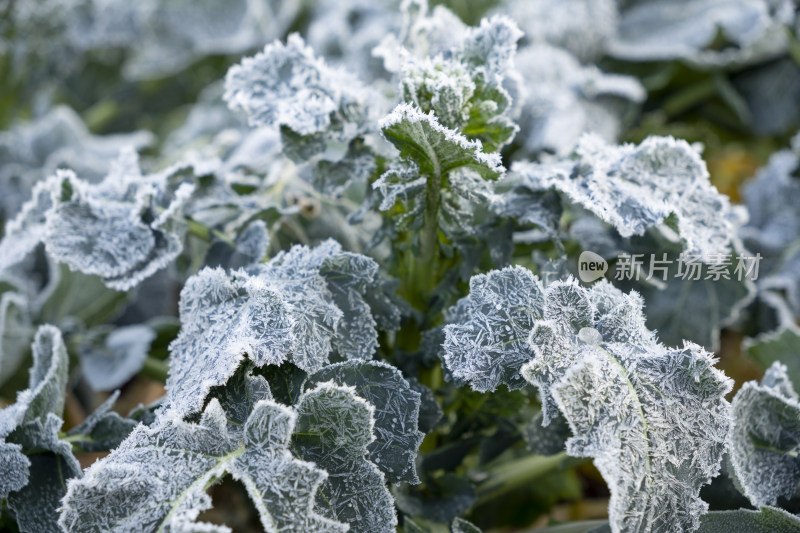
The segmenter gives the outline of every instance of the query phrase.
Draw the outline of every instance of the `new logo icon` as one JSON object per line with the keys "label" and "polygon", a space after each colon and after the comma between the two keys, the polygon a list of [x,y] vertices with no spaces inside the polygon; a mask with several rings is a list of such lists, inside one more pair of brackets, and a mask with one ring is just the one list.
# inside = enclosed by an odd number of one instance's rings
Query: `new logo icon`
{"label": "new logo icon", "polygon": [[579,255],[578,266],[578,273],[581,280],[586,283],[590,283],[604,276],[608,269],[608,262],[599,255],[590,251],[584,251]]}

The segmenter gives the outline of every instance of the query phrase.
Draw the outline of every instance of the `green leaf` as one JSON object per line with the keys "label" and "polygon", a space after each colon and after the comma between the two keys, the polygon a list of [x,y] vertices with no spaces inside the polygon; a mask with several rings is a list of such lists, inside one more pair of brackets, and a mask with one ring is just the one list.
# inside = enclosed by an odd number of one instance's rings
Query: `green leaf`
{"label": "green leaf", "polygon": [[357,396],[354,387],[339,387],[330,382],[326,382],[303,394],[297,404],[298,419],[293,438],[293,447],[300,458],[310,461],[326,471],[329,477],[322,485],[316,507],[319,512],[332,519],[349,524],[353,533],[374,533],[394,531],[397,521],[393,499],[385,485],[385,476],[377,466],[367,458],[369,454],[368,447],[374,439],[373,433],[375,408],[365,400]]}
{"label": "green leaf", "polygon": [[[669,349],[659,343],[645,325],[641,298],[634,293],[626,295],[603,280],[586,289],[574,279],[552,282],[543,292],[538,279],[522,267],[512,267],[477,277],[468,299],[470,313],[460,315],[456,323],[446,326],[445,363],[457,376],[481,387],[520,375],[539,388],[545,424],[560,410],[568,422],[573,436],[566,442],[568,455],[592,458],[612,491],[609,512],[613,531],[693,531],[708,506],[699,497],[700,488],[718,473],[731,423],[729,405],[724,397],[732,388],[732,382],[713,366],[715,357],[690,342],[680,349]],[[528,291],[518,289],[527,284]]]}
{"label": "green leaf", "polygon": [[111,410],[120,394],[118,390],[109,396],[109,398],[79,425],[71,429],[67,434],[66,438],[71,444],[79,446],[83,450],[89,452],[100,452],[109,451],[117,447],[130,433],[136,426],[138,422],[129,418],[123,418],[117,413]]}
{"label": "green leaf", "polygon": [[338,385],[354,386],[356,394],[370,403],[374,408],[374,426],[375,438],[368,447],[370,461],[376,464],[386,476],[387,481],[391,483],[403,481],[414,484],[419,484],[415,462],[419,447],[424,435],[418,428],[420,404],[420,394],[413,389],[398,370],[389,364],[377,361],[350,361],[327,366],[309,377],[309,385],[327,381],[332,381]]}
{"label": "green leaf", "polygon": [[457,168],[469,168],[475,170],[484,178],[491,179],[498,177],[504,170],[498,154],[487,154],[483,152],[481,141],[471,141],[456,131],[442,126],[432,113],[426,114],[411,104],[400,104],[387,116],[379,124],[386,139],[399,149],[402,157],[412,160],[418,165],[420,173],[438,180],[449,172]]}
{"label": "green leaf", "polygon": [[800,518],[781,509],[770,507],[761,507],[759,511],[743,510],[711,512],[701,518],[701,525],[696,533],[800,533]]}
{"label": "green leaf", "polygon": [[71,444],[59,439],[59,430],[63,423],[60,417],[50,412],[45,417],[30,421],[20,426],[9,438],[25,450],[30,461],[29,480],[24,487],[8,496],[9,507],[13,510],[21,531],[40,533],[59,533],[58,520],[58,509],[69,479],[81,477],[80,465],[73,455]]}
{"label": "green leaf", "polygon": [[70,481],[58,524],[68,531],[168,531],[217,527],[194,523],[198,513],[212,506],[206,489],[228,473],[244,484],[258,511],[265,530],[274,533],[282,531],[345,532],[345,525],[324,518],[313,511],[315,494],[326,475],[312,464],[296,460],[287,448],[297,415],[292,409],[267,400],[257,401],[243,428],[231,427],[217,399],[212,399],[197,424],[162,417],[152,428],[140,424],[127,439],[109,455],[88,468],[83,479]]}
{"label": "green leaf", "polygon": [[780,497],[791,498],[800,486],[800,409],[797,394],[786,372],[786,367],[776,361],[767,371],[760,385],[753,381],[745,383],[735,396],[732,404],[735,425],[729,437],[730,458],[734,475],[745,494],[755,506],[776,504]]}
{"label": "green leaf", "polygon": [[754,339],[746,340],[745,347],[749,356],[763,369],[769,368],[773,363],[778,362],[785,364],[787,374],[792,383],[800,383],[800,333],[794,328],[786,328],[781,330],[760,335]]}

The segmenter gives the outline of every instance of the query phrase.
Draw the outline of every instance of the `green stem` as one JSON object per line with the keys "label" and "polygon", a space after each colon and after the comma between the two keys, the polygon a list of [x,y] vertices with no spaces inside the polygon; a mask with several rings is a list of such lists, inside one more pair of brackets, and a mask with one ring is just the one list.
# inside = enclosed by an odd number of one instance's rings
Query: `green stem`
{"label": "green stem", "polygon": [[428,267],[433,266],[438,250],[438,215],[441,198],[441,173],[438,168],[427,179],[426,194],[426,203],[424,217],[424,225],[421,240],[421,260],[422,266]]}
{"label": "green stem", "polygon": [[192,219],[187,219],[188,227],[188,233],[206,242],[211,242],[213,238],[220,240],[234,247],[236,246],[236,242],[222,232],[215,229],[212,229]]}
{"label": "green stem", "polygon": [[477,498],[476,505],[481,505],[529,484],[534,480],[548,474],[567,467],[583,463],[586,459],[578,459],[567,456],[565,451],[552,456],[531,455],[500,465],[492,471],[489,479],[477,488]]}
{"label": "green stem", "polygon": [[140,372],[142,375],[154,380],[164,383],[166,382],[168,375],[168,364],[163,360],[148,355]]}

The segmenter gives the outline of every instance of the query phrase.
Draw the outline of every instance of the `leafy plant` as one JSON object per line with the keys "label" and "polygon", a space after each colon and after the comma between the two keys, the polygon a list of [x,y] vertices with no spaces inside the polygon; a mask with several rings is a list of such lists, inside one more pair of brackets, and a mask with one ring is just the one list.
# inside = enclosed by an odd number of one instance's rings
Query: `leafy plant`
{"label": "leafy plant", "polygon": [[[794,385],[800,377],[798,233],[800,226],[798,111],[800,21],[792,2],[694,0],[690,2],[475,0],[431,7],[425,1],[381,2],[121,2],[111,1],[0,5],[0,192],[0,529],[14,531],[206,531],[467,533],[518,530],[635,533],[762,531],[800,531],[800,406]],[[740,196],[737,181],[755,172]]]}

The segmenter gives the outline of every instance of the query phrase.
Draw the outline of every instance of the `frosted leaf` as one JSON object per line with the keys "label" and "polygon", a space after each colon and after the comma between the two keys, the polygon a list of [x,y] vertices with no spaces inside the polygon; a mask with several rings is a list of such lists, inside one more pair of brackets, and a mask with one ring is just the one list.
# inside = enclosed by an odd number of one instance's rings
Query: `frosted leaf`
{"label": "frosted leaf", "polygon": [[31,464],[29,459],[22,453],[22,449],[19,444],[4,442],[0,442],[0,469],[4,474],[2,479],[0,479],[0,500],[6,499],[9,493],[17,491],[21,489],[29,483],[29,471]]}
{"label": "frosted leaf", "polygon": [[368,458],[368,446],[373,442],[374,408],[365,400],[357,396],[354,388],[336,386],[331,383],[321,383],[315,388],[303,394],[297,404],[297,425],[292,439],[293,447],[300,458],[313,462],[328,473],[328,478],[321,486],[316,508],[321,514],[350,525],[350,531],[357,533],[393,532],[397,524],[393,498],[385,486],[386,481],[382,472]]}
{"label": "frosted leaf", "polygon": [[181,531],[188,527],[201,527],[193,522],[200,512],[211,507],[211,501],[205,490],[228,472],[243,483],[251,496],[266,531],[345,531],[347,527],[323,518],[312,511],[316,490],[326,474],[310,464],[294,459],[287,447],[295,419],[294,411],[265,399],[256,404],[242,431],[229,432],[225,413],[215,398],[209,404],[197,425],[177,419],[163,419],[152,429],[140,424],[125,441],[109,455],[86,470],[83,479],[70,481],[63,503],[59,523],[65,530],[135,531],[168,530]]}
{"label": "frosted leaf", "polygon": [[376,322],[372,315],[370,307],[365,299],[365,295],[371,290],[376,290],[375,283],[378,278],[378,264],[372,259],[366,256],[349,252],[336,251],[320,265],[319,273],[324,278],[331,293],[333,302],[343,313],[337,328],[337,333],[334,339],[334,346],[340,355],[348,359],[367,359],[373,355],[378,346]]}
{"label": "frosted leaf", "polygon": [[461,518],[456,517],[453,521],[451,525],[451,533],[481,533],[481,529],[476,526],[470,522]]}
{"label": "frosted leaf", "polygon": [[[0,481],[0,497],[8,497],[10,506],[15,509],[20,526],[23,531],[54,531],[55,518],[54,511],[62,494],[63,479],[80,474],[80,468],[72,455],[70,445],[58,440],[58,431],[62,424],[61,418],[66,390],[69,359],[59,329],[45,324],[38,329],[32,346],[33,362],[29,375],[29,387],[17,395],[16,403],[0,410],[0,463],[9,468]],[[23,453],[32,450],[43,451],[26,457]]]}
{"label": "frosted leaf", "polygon": [[719,193],[711,183],[705,163],[688,143],[668,137],[649,137],[639,145],[609,146],[596,136],[585,135],[569,158],[552,163],[537,164],[527,163],[515,165],[513,171],[521,176],[523,182],[530,189],[555,189],[572,201],[593,213],[602,220],[614,226],[622,237],[644,234],[646,229],[660,226],[672,214],[677,218],[677,228],[687,253],[702,256],[702,261],[712,263],[728,255],[730,243],[735,237],[739,221],[726,196]]}
{"label": "frosted leaf", "polygon": [[521,267],[506,267],[508,268],[474,276],[470,281],[470,293],[463,304],[464,313],[445,327],[444,362],[448,370],[458,379],[468,381],[473,389],[481,392],[492,391],[504,383],[510,390],[522,388],[525,383],[519,373],[520,367],[534,356],[528,345],[527,338],[536,320],[541,318],[544,291],[539,280],[526,269]]}
{"label": "frosted leaf", "polygon": [[[780,3],[757,0],[745,2],[726,0],[671,0],[659,2],[645,0],[630,3],[621,9],[618,31],[609,47],[609,53],[618,58],[633,61],[664,61],[683,59],[701,64],[720,65],[768,57],[783,50],[786,45],[782,27],[793,14],[788,6],[773,13],[771,5]],[[727,45],[719,51],[714,49],[714,42],[721,35]]]}
{"label": "frosted leaf", "polygon": [[180,210],[194,189],[193,185],[184,182],[173,191],[169,189],[167,179],[179,169],[168,169],[160,174],[145,178],[141,176],[136,155],[131,152],[124,152],[102,184],[94,186],[78,179],[73,172],[62,171],[58,174],[61,179],[60,190],[53,193],[53,207],[47,214],[44,241],[48,253],[74,270],[101,276],[109,287],[119,290],[127,290],[167,265],[183,250],[180,235],[167,224]]}
{"label": "frosted leaf", "polygon": [[748,356],[756,362],[762,369],[766,369],[776,362],[780,362],[785,365],[788,378],[794,383],[800,383],[800,346],[800,331],[793,327],[788,327],[781,330],[762,334],[753,339],[746,339],[743,347],[747,350]]}
{"label": "frosted leaf", "polygon": [[405,221],[422,214],[425,202],[427,178],[420,175],[418,166],[412,161],[405,161],[401,160],[390,165],[388,169],[376,180],[372,184],[372,188],[377,191],[380,199],[379,210],[384,211],[390,210],[396,203],[401,202],[409,206],[406,213],[399,214],[396,224],[402,228]]}
{"label": "frosted leaf", "polygon": [[104,391],[112,390],[122,386],[140,371],[150,350],[151,342],[155,339],[156,333],[150,327],[142,325],[118,327],[106,335],[103,341],[93,346],[87,346],[85,351],[80,352],[82,372],[90,386],[95,390]]}
{"label": "frosted leaf", "polygon": [[725,447],[724,443],[731,425],[729,405],[723,398],[733,383],[713,367],[714,358],[695,345],[688,344],[682,349],[665,349],[659,346],[649,352],[645,349],[624,344],[609,343],[603,347],[586,346],[577,349],[578,361],[564,373],[553,389],[553,395],[569,423],[574,436],[567,441],[567,453],[573,456],[594,458],[594,463],[603,475],[611,491],[609,514],[612,531],[695,531],[699,525],[699,517],[707,511],[707,504],[699,498],[699,489],[717,475]]}
{"label": "frosted leaf", "polygon": [[[559,410],[567,420],[573,436],[567,441],[567,452],[573,456],[592,457],[609,485],[612,495],[609,510],[613,531],[694,531],[707,507],[699,497],[700,488],[717,474],[731,423],[729,405],[724,398],[733,383],[714,367],[715,358],[698,346],[687,342],[682,349],[666,349],[645,326],[641,299],[636,293],[624,294],[603,279],[587,289],[572,279],[551,282],[543,292],[537,278],[519,266],[478,276],[478,287],[472,285],[468,298],[471,314],[446,327],[445,364],[457,376],[474,384],[486,379],[486,368],[492,363],[495,374],[520,375],[540,390],[543,424],[547,424]],[[510,273],[529,279],[536,290],[500,285],[489,301],[481,287],[486,278]],[[511,319],[506,314],[520,307],[525,308],[524,321]],[[484,349],[488,341],[503,348],[499,356]]]}
{"label": "frosted leaf", "polygon": [[6,224],[3,238],[0,242],[0,271],[5,271],[10,267],[19,263],[28,256],[43,239],[46,232],[46,215],[53,205],[52,195],[59,185],[64,174],[60,171],[57,175],[37,183],[33,189],[31,199],[25,202],[17,216]]}
{"label": "frosted leaf", "polygon": [[550,419],[547,425],[543,425],[543,417],[541,413],[526,424],[523,430],[523,434],[528,450],[535,455],[551,456],[561,452],[565,449],[565,443],[571,434],[569,426],[566,420],[560,415]]}
{"label": "frosted leaf", "polygon": [[59,532],[58,521],[58,509],[68,479],[81,477],[80,465],[73,455],[71,444],[59,439],[59,430],[63,423],[60,417],[49,412],[45,417],[35,419],[22,425],[10,437],[25,450],[29,451],[28,456],[30,463],[29,480],[25,487],[8,495],[8,505],[13,511],[21,531],[36,532]]}
{"label": "frosted leaf", "polygon": [[199,410],[211,387],[224,384],[246,356],[257,366],[278,365],[288,360],[306,372],[313,372],[325,365],[332,350],[336,349],[341,356],[352,359],[368,359],[377,348],[377,330],[364,294],[379,289],[378,265],[372,259],[342,250],[338,243],[328,240],[314,248],[299,245],[279,253],[267,262],[251,266],[247,272],[241,270],[228,275],[221,269],[205,269],[188,280],[181,294],[180,311],[182,330],[170,347],[171,359],[167,390],[169,408],[185,415]]}
{"label": "frosted leaf", "polygon": [[[343,250],[337,242],[329,239],[314,248],[296,246],[286,252],[279,253],[268,262],[251,270],[262,276],[267,276],[282,288],[284,298],[289,302],[297,301],[298,307],[308,309],[308,304],[299,304],[302,297],[310,298],[312,289],[319,293],[315,298],[324,299],[327,307],[333,306],[333,310],[322,316],[327,324],[335,324],[335,334],[332,339],[333,345],[340,354],[349,359],[366,359],[372,356],[377,346],[376,322],[367,303],[367,294],[381,291],[385,281],[380,278],[377,262],[368,257]],[[296,346],[294,353],[294,363],[310,373],[320,368],[325,362],[320,360],[320,353],[329,351],[323,346],[315,351],[309,346]],[[371,298],[379,298],[384,314],[395,315],[399,312],[393,304],[382,299],[376,294]],[[301,331],[311,325],[298,322],[296,336],[313,336]],[[300,358],[297,353],[307,354]]]}
{"label": "frosted leaf", "polygon": [[408,3],[403,6],[408,20],[398,38],[390,34],[373,53],[384,58],[384,66],[391,71],[401,71],[400,88],[402,100],[425,114],[432,112],[443,127],[461,132],[471,141],[481,141],[484,152],[495,152],[511,141],[517,130],[508,114],[512,99],[504,85],[504,79],[513,70],[513,57],[522,34],[513,21],[507,17],[495,16],[483,19],[478,27],[466,28],[448,9],[438,6],[428,15],[427,6]]}
{"label": "frosted leaf", "polygon": [[20,425],[38,419],[42,419],[50,413],[60,416],[63,412],[69,362],[67,352],[60,331],[53,326],[43,325],[37,330],[32,347],[33,365],[30,370],[28,388],[18,394],[15,404],[0,410],[0,438],[5,438]]}
{"label": "frosted leaf", "polygon": [[71,429],[67,434],[71,443],[88,452],[100,452],[112,450],[124,440],[138,423],[132,419],[122,417],[112,409],[120,394],[119,390],[113,392],[105,402],[92,413],[79,425]]}
{"label": "frosted leaf", "polygon": [[[6,220],[12,219],[28,199],[38,184],[54,174],[58,168],[70,168],[90,182],[98,182],[103,178],[121,150],[131,147],[139,149],[149,145],[155,137],[149,132],[139,131],[131,133],[100,136],[92,135],[78,114],[70,108],[56,105],[40,117],[0,133],[0,181],[3,187],[4,194],[0,201],[0,211]],[[43,30],[38,26],[37,33]]]}
{"label": "frosted leaf", "polygon": [[711,512],[701,517],[701,526],[696,533],[800,533],[800,518],[782,509],[771,507],[762,507],[757,511],[743,509]]}
{"label": "frosted leaf", "polygon": [[315,511],[315,495],[328,476],[312,463],[299,461],[293,457],[288,448],[298,415],[289,408],[268,400],[257,403],[244,428],[245,451],[236,461],[231,469],[233,476],[244,483],[261,516],[262,524],[267,531],[298,531],[341,532],[348,531],[348,526],[322,516]]}
{"label": "frosted leaf", "polygon": [[380,126],[385,138],[399,149],[402,157],[412,160],[418,165],[421,174],[431,176],[442,176],[455,169],[465,167],[473,169],[485,178],[495,178],[504,172],[499,154],[484,154],[480,141],[471,141],[456,131],[443,127],[432,113],[425,114],[413,105],[404,103],[399,105],[381,121]]}
{"label": "frosted leaf", "polygon": [[229,422],[238,426],[244,425],[252,412],[256,403],[262,400],[274,400],[269,383],[263,376],[253,374],[251,363],[243,363],[224,385],[212,388],[210,396],[218,400]]}
{"label": "frosted leaf", "polygon": [[516,0],[503,5],[509,16],[519,24],[527,39],[533,43],[548,43],[567,50],[584,63],[592,63],[604,55],[605,49],[611,38],[615,36],[618,16],[616,3],[611,0]]}
{"label": "frosted leaf", "polygon": [[311,180],[315,189],[330,197],[340,198],[351,188],[364,188],[378,168],[376,157],[369,148],[364,145],[360,140],[356,140],[349,146],[346,154],[337,161],[322,160],[311,170]]}
{"label": "frosted leaf", "polygon": [[459,48],[458,55],[460,60],[478,70],[479,75],[485,76],[487,84],[500,86],[505,73],[513,67],[513,62],[517,47],[517,42],[522,38],[523,34],[512,19],[506,16],[497,15],[482,19],[478,27],[469,28]]}
{"label": "frosted leaf", "polygon": [[[568,155],[584,133],[592,132],[608,142],[616,142],[626,124],[646,97],[646,92],[636,78],[603,72],[593,65],[585,66],[565,50],[543,43],[522,48],[515,61],[517,65],[516,90],[520,108],[518,121],[522,134],[518,137],[524,144],[525,151],[532,156],[545,152]],[[541,21],[548,24],[552,22],[549,17]]]}
{"label": "frosted leaf", "polygon": [[285,45],[277,41],[266,46],[262,52],[231,67],[226,76],[226,87],[224,98],[232,109],[239,109],[248,114],[251,126],[285,126],[297,134],[304,136],[322,133],[338,125],[332,123],[345,121],[355,118],[352,114],[357,107],[366,105],[360,85],[343,72],[328,67],[324,61],[314,56],[313,52],[298,34],[291,34]]}
{"label": "frosted leaf", "polygon": [[0,386],[15,373],[24,360],[33,337],[34,332],[29,301],[25,296],[16,292],[4,292],[0,298]]}
{"label": "frosted leaf", "polygon": [[199,411],[212,386],[222,385],[232,376],[247,353],[258,366],[266,364],[280,364],[289,356],[293,341],[291,333],[295,323],[291,309],[280,295],[266,280],[239,272],[230,277],[221,269],[205,269],[188,279],[181,293],[180,306],[181,330],[178,336],[170,345],[170,365],[167,383],[167,405],[183,415]]}
{"label": "frosted leaf", "polygon": [[418,430],[420,407],[420,394],[414,390],[397,369],[386,363],[375,361],[348,361],[327,366],[309,377],[309,384],[328,381],[332,381],[338,385],[354,387],[357,395],[366,400],[374,407],[374,428],[375,440],[368,445],[369,458],[386,476],[387,481],[391,483],[403,481],[416,484],[420,482],[416,470],[415,460],[424,434]]}
{"label": "frosted leaf", "polygon": [[732,404],[735,426],[729,437],[730,456],[733,472],[744,493],[755,506],[774,505],[780,497],[791,498],[800,486],[800,465],[797,456],[800,445],[800,406],[797,395],[788,376],[786,367],[776,361],[767,371],[760,385],[753,381],[745,383],[735,396]]}
{"label": "frosted leaf", "polygon": [[741,228],[740,234],[747,249],[762,256],[757,283],[762,292],[768,290],[782,291],[795,318],[800,316],[800,253],[798,249],[800,230],[800,181],[797,176],[800,165],[800,142],[795,149],[779,151],[772,155],[767,165],[758,172],[755,178],[743,186],[743,195],[749,215],[749,222]]}

